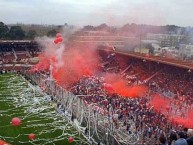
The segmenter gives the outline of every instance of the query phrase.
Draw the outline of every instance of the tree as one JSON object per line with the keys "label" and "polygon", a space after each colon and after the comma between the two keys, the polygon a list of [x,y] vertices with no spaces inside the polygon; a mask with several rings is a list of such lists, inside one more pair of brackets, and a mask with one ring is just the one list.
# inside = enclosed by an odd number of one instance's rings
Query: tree
{"label": "tree", "polygon": [[95,29],[95,27],[90,25],[86,25],[88,26],[84,26],[83,29],[83,30],[88,31],[94,31]]}
{"label": "tree", "polygon": [[0,39],[5,39],[9,30],[7,25],[6,25],[2,22],[0,22]]}
{"label": "tree", "polygon": [[53,29],[49,31],[48,30],[47,36],[50,37],[55,37],[57,33],[58,32],[54,29]]}
{"label": "tree", "polygon": [[66,23],[65,22],[64,27],[68,27],[68,24]]}
{"label": "tree", "polygon": [[167,32],[171,33],[175,33],[176,34],[179,28],[178,26],[174,25],[166,25],[166,28]]}
{"label": "tree", "polygon": [[103,31],[104,31],[109,29],[108,25],[105,23],[102,24],[95,28],[98,30]]}
{"label": "tree", "polygon": [[8,35],[10,39],[20,40],[25,38],[25,31],[22,30],[21,26],[12,26],[9,31],[9,34]]}
{"label": "tree", "polygon": [[37,35],[36,31],[34,30],[29,30],[27,34],[27,38],[30,39],[34,39]]}

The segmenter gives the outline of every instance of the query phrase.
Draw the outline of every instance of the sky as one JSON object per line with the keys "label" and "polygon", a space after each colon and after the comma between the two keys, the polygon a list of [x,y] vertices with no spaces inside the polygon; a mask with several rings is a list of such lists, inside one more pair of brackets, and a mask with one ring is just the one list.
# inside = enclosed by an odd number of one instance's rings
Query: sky
{"label": "sky", "polygon": [[99,25],[103,23],[113,26],[121,26],[128,23],[146,24],[155,25],[163,25],[172,24],[180,26],[193,26],[193,0],[0,0],[0,20],[6,24],[24,23],[25,24],[47,24],[62,25],[66,23],[72,25],[80,26],[89,25]]}

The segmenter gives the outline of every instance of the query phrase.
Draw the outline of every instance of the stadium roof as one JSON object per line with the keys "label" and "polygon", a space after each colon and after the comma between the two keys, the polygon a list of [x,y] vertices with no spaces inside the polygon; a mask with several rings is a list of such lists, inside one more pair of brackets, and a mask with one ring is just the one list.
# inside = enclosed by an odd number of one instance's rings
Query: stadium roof
{"label": "stadium roof", "polygon": [[151,61],[158,62],[164,64],[166,64],[178,67],[183,68],[190,70],[193,70],[193,62],[189,61],[185,61],[178,59],[164,57],[156,56],[148,55],[148,56],[145,54],[139,53],[129,52],[125,52],[118,50],[114,51],[119,54],[136,58],[143,59]]}

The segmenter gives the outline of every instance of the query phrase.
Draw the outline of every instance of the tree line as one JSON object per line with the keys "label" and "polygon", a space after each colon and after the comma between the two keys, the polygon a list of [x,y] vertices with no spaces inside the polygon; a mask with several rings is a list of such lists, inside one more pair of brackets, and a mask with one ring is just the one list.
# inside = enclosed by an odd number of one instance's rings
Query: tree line
{"label": "tree line", "polygon": [[142,24],[137,24],[133,23],[129,24],[129,23],[124,25],[120,27],[116,27],[108,26],[108,25],[104,23],[98,26],[96,26],[88,25],[83,27],[83,30],[88,31],[105,31],[112,32],[114,34],[118,33],[121,34],[121,33],[130,34],[136,36],[144,36],[148,33],[155,33],[170,34],[187,35],[193,35],[193,27],[182,27],[174,25],[168,25],[158,26]]}
{"label": "tree line", "polygon": [[[133,23],[129,24],[126,24],[121,27],[115,27],[106,25],[108,24],[103,23],[103,24],[96,26],[89,25],[85,26],[77,32],[90,31],[106,31],[110,33],[115,35],[117,34],[130,35],[138,37],[143,38],[148,34],[146,33],[161,33],[178,34],[187,36],[190,40],[190,42],[193,42],[193,28],[191,27],[182,27],[174,25],[156,26],[152,25],[138,24]],[[66,22],[64,25],[60,25],[56,26],[56,25],[50,27],[48,24],[48,26],[38,25],[17,25],[11,26],[7,25],[2,22],[0,22],[0,39],[20,40],[24,39],[28,39],[32,40],[36,37],[39,36],[43,36],[47,35],[49,37],[54,37],[63,27],[70,28],[70,27]]]}
{"label": "tree line", "polygon": [[37,34],[35,30],[29,30],[27,33],[23,30],[22,30],[21,26],[13,26],[9,27],[5,24],[2,22],[0,22],[0,39],[18,40],[27,39],[34,39]]}
{"label": "tree line", "polygon": [[29,40],[33,40],[35,37],[40,36],[46,35],[50,37],[54,37],[59,31],[59,29],[58,31],[56,26],[56,29],[49,28],[49,29],[42,34],[40,34],[37,28],[37,27],[32,26],[31,29],[29,26],[29,30],[25,30],[19,25],[15,25],[11,26],[7,25],[2,22],[0,22],[0,40],[22,40],[24,39]]}

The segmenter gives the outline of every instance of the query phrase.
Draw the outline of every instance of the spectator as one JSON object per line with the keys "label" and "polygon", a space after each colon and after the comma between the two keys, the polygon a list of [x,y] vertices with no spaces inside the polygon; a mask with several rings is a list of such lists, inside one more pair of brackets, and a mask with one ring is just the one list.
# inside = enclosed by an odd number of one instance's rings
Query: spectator
{"label": "spectator", "polygon": [[187,134],[188,137],[187,140],[188,145],[193,145],[193,129],[188,129]]}
{"label": "spectator", "polygon": [[177,136],[178,138],[178,140],[173,144],[176,145],[188,145],[187,141],[184,139],[184,133],[182,132],[178,132]]}
{"label": "spectator", "polygon": [[175,145],[173,144],[175,143],[177,139],[177,135],[175,131],[172,131],[170,134],[169,139],[169,143],[167,144],[171,145]]}
{"label": "spectator", "polygon": [[159,145],[167,145],[166,140],[166,138],[164,134],[162,133],[159,138]]}

